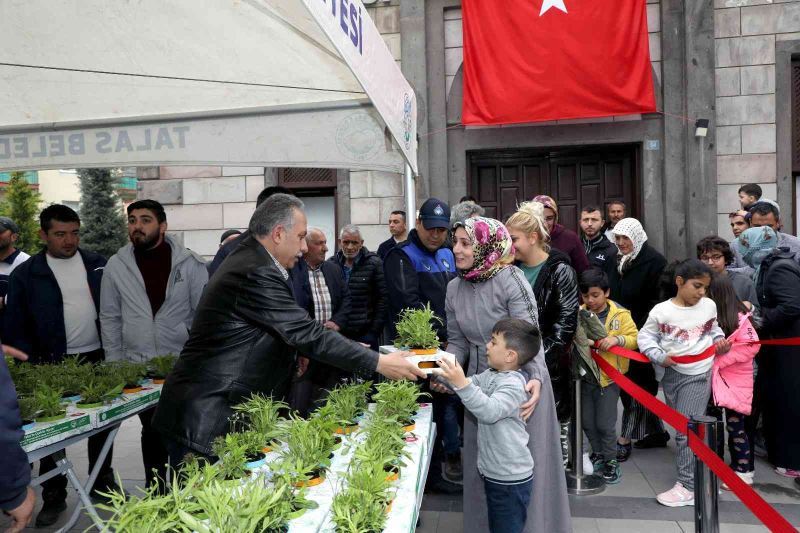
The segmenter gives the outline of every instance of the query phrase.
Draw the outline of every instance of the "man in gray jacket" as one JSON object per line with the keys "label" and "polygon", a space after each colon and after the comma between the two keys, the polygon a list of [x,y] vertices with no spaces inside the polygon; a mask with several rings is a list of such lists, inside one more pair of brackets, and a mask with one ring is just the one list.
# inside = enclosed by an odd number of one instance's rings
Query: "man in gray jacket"
{"label": "man in gray jacket", "polygon": [[[128,232],[131,243],[120,249],[107,263],[101,287],[100,306],[100,318],[103,344],[108,361],[146,362],[155,356],[180,353],[188,337],[195,310],[208,279],[208,275],[202,258],[165,234],[167,230],[166,214],[161,204],[153,200],[140,200],[128,205]],[[151,485],[165,479],[167,454],[158,432],[150,426],[154,408],[139,414],[142,425],[141,445],[147,483]]]}

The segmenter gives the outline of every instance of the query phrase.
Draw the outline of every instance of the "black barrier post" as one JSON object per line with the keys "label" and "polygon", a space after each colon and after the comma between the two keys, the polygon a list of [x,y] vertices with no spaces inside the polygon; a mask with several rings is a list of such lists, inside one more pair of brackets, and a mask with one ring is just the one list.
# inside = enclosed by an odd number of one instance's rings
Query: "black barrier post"
{"label": "black barrier post", "polygon": [[[694,494],[695,502],[695,533],[719,533],[718,479],[714,472],[695,454]],[[688,430],[698,435],[708,447],[714,450],[723,430],[723,423],[714,417],[706,416],[697,416],[691,418],[688,425]]]}
{"label": "black barrier post", "polygon": [[574,441],[571,447],[571,459],[572,469],[566,471],[566,478],[568,493],[575,495],[589,495],[601,493],[605,488],[605,483],[602,477],[594,474],[590,475],[585,475],[583,471],[583,434],[581,420],[582,415],[581,402],[581,379],[573,380],[574,386],[574,397],[572,415],[573,425],[572,423]]}

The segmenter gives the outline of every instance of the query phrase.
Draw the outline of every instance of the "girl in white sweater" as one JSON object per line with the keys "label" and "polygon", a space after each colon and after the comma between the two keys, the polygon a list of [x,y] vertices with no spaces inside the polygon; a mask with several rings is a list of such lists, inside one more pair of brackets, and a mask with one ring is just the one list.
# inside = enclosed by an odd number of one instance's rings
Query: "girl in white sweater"
{"label": "girl in white sweater", "polygon": [[[638,332],[638,347],[656,366],[656,374],[660,379],[667,405],[688,417],[704,415],[711,391],[710,377],[713,357],[690,363],[681,363],[674,360],[673,356],[700,355],[714,344],[717,355],[728,352],[731,346],[717,322],[717,309],[715,303],[705,296],[713,274],[708,266],[696,259],[690,259],[679,264],[675,271],[676,296],[655,306],[651,311],[645,324]],[[679,433],[676,437],[677,451],[676,459],[678,479],[673,488],[657,496],[658,503],[672,507],[694,505],[694,478],[692,452],[687,448],[687,436]]]}

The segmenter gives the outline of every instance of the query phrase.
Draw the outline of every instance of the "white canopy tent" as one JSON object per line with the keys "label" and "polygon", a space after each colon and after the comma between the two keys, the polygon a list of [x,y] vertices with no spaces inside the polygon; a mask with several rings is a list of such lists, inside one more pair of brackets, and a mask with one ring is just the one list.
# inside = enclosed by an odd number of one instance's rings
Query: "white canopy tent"
{"label": "white canopy tent", "polygon": [[0,10],[0,170],[161,165],[228,165],[282,167],[321,167],[405,172],[407,212],[414,213],[413,175],[416,171],[416,98],[360,0],[83,0],[4,0]]}

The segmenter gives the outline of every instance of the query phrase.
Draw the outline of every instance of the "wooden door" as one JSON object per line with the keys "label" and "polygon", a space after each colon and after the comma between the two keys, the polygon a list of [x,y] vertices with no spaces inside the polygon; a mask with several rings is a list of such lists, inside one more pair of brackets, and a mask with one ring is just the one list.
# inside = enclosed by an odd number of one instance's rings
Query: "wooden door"
{"label": "wooden door", "polygon": [[577,232],[579,214],[582,207],[593,204],[604,208],[611,200],[621,200],[627,205],[629,214],[635,217],[638,211],[635,194],[637,180],[636,147],[626,146],[614,146],[577,149],[540,151],[484,151],[470,154],[468,190],[486,210],[487,216],[505,220],[515,211],[517,204],[543,193],[554,198],[559,205],[559,219],[562,224]]}

